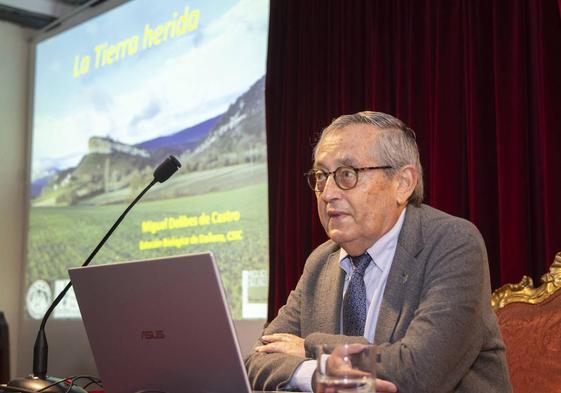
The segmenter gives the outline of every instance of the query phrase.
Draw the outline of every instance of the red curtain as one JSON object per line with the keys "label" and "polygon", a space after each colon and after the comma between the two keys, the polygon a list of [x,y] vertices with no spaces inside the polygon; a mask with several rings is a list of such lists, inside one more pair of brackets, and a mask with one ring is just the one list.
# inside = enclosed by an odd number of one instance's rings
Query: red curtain
{"label": "red curtain", "polygon": [[269,177],[270,245],[270,318],[274,316],[298,280],[308,253],[326,238],[316,214],[315,197],[306,185],[303,174],[311,165],[312,146],[317,135],[334,117],[363,110],[383,111],[401,118],[416,131],[425,170],[426,201],[435,207],[470,220],[478,226],[487,244],[493,286],[519,281],[524,273],[536,278],[547,271],[556,251],[561,251],[561,24],[559,3],[555,0],[532,1],[446,0],[338,0],[271,0],[269,47],[266,88]]}

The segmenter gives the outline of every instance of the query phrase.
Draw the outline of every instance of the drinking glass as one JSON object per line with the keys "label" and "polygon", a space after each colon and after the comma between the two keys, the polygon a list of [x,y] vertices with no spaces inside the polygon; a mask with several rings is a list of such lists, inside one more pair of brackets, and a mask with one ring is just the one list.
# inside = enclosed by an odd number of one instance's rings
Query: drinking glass
{"label": "drinking glass", "polygon": [[374,345],[352,344],[346,344],[344,345],[318,345],[317,350],[318,372],[316,382],[316,393],[375,393],[376,365],[376,349]]}

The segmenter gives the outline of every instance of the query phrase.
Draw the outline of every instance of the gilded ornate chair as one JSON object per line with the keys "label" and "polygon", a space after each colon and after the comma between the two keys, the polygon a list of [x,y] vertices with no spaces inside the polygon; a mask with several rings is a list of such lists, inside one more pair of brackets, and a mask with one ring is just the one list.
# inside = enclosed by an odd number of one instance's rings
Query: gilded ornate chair
{"label": "gilded ornate chair", "polygon": [[561,253],[557,253],[548,273],[541,277],[542,284],[535,289],[532,279],[526,276],[517,284],[507,284],[493,292],[491,303],[497,315],[502,335],[507,348],[507,359],[514,393],[556,393],[561,392],[561,289]]}

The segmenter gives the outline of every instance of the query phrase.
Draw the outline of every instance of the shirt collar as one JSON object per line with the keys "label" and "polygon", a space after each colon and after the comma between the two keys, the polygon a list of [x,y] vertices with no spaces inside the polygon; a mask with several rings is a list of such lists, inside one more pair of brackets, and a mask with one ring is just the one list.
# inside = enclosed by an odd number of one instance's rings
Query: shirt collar
{"label": "shirt collar", "polygon": [[[391,264],[394,253],[389,253],[386,251],[395,249],[404,220],[407,207],[401,213],[397,221],[392,228],[374,243],[367,251],[374,263],[380,270],[385,271]],[[342,269],[349,275],[352,271],[352,265],[348,253],[341,247],[339,255],[339,263]],[[372,263],[367,269],[371,269]]]}

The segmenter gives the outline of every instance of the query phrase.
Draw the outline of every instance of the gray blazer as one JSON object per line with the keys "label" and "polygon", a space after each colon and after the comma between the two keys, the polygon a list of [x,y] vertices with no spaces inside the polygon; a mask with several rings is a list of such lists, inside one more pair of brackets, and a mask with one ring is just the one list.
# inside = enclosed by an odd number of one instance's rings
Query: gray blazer
{"label": "gray blazer", "polygon": [[[400,392],[453,392],[494,393],[511,392],[504,347],[495,315],[490,306],[490,287],[487,257],[483,240],[477,229],[469,222],[422,204],[420,208],[408,206],[383,297],[374,340],[380,355],[380,362],[377,366],[377,377],[395,382]],[[250,353],[245,362],[252,387],[257,390],[280,390],[287,384],[298,365],[305,360],[314,357],[314,347],[321,343],[334,343],[367,342],[363,337],[350,337],[339,334],[341,305],[344,274],[338,263],[339,246],[331,241],[327,241],[312,252],[305,265],[302,277],[275,319],[266,328],[262,334],[291,333],[305,338],[306,358],[283,354]]]}

